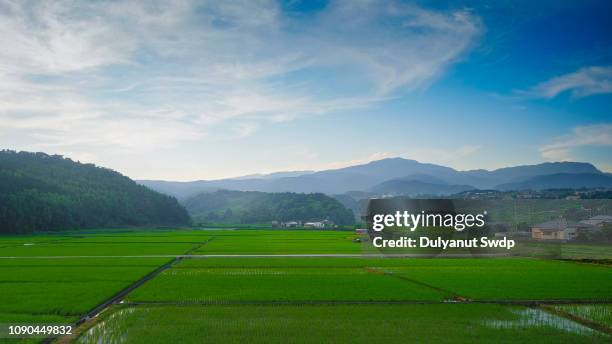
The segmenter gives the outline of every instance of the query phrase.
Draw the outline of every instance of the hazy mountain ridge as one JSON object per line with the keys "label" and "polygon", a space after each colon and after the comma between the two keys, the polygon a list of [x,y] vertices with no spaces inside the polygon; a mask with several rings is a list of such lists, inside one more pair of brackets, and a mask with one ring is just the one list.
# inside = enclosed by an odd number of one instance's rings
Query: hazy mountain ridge
{"label": "hazy mountain ridge", "polygon": [[602,173],[559,173],[553,174],[532,177],[520,181],[498,185],[496,189],[503,190],[524,190],[528,189],[535,190],[548,189],[571,188],[575,189],[580,188],[607,187],[612,189],[612,176]]}
{"label": "hazy mountain ridge", "polygon": [[[417,181],[422,188],[426,189],[423,183],[436,184],[427,186],[441,195],[454,193],[455,190],[468,188],[485,189],[495,189],[499,187],[520,187],[518,183],[524,182],[530,178],[555,174],[588,174],[594,176],[607,176],[590,163],[570,162],[555,162],[502,168],[490,171],[480,170],[459,171],[449,167],[400,158],[389,158],[355,166],[315,172],[306,171],[304,175],[290,176],[276,174],[280,177],[233,179],[188,182],[140,181],[140,183],[158,191],[170,194],[179,198],[183,198],[203,192],[208,192],[223,189],[245,191],[284,192],[339,194],[353,191],[370,192],[379,184],[394,180],[404,180],[404,182],[395,181],[398,186],[408,180]],[[604,186],[609,185],[602,179],[594,179],[595,182],[587,185]],[[560,181],[560,187],[570,187],[571,183],[566,186]]]}
{"label": "hazy mountain ridge", "polygon": [[398,195],[408,196],[427,195],[441,196],[448,195],[475,189],[474,187],[467,185],[455,185],[431,183],[410,179],[393,179],[379,184],[374,187],[369,189],[370,193],[381,195],[389,195],[393,196]]}

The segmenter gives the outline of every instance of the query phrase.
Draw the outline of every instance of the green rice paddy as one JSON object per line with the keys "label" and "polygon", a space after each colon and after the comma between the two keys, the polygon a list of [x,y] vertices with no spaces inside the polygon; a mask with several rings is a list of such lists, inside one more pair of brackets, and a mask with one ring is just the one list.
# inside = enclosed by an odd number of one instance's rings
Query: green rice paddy
{"label": "green rice paddy", "polygon": [[79,338],[78,343],[108,343],[112,342],[143,343],[368,343],[568,343],[574,344],[583,343],[605,342],[608,338],[579,325],[575,327],[565,326],[562,319],[555,317],[547,318],[534,316],[523,308],[483,304],[443,304],[425,305],[412,304],[408,305],[298,305],[182,306],[177,307],[153,306],[118,307],[101,319],[99,323]]}
{"label": "green rice paddy", "polygon": [[[560,342],[610,342],[610,335],[603,329],[611,327],[612,269],[611,265],[516,257],[494,258],[388,258],[359,255],[377,252],[354,240],[354,233],[337,231],[223,230],[193,230],[109,231],[101,230],[85,233],[0,237],[0,324],[74,323],[94,308],[167,263],[173,264],[136,288],[96,318],[82,325],[77,336],[66,339],[83,343],[123,342],[127,343],[312,342],[350,342],[354,343],[393,342],[455,343],[460,342]],[[578,247],[582,256],[590,250],[605,255],[605,247]],[[37,342],[43,339],[22,339],[26,342]],[[315,256],[339,254],[344,256]]]}

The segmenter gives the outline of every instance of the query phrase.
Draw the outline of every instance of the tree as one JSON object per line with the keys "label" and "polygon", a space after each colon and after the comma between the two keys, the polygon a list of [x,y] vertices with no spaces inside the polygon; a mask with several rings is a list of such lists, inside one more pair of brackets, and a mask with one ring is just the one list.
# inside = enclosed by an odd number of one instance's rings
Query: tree
{"label": "tree", "polygon": [[0,153],[0,233],[24,233],[40,231],[103,227],[112,226],[175,225],[189,224],[190,219],[188,213],[174,198],[153,191],[112,170],[89,164],[82,164],[60,156],[41,153],[17,152],[3,149]]}

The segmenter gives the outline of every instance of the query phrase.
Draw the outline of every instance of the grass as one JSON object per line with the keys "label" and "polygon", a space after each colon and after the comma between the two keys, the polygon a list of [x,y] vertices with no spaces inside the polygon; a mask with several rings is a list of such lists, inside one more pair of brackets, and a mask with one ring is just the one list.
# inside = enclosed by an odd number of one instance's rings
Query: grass
{"label": "grass", "polygon": [[189,306],[154,306],[120,307],[109,313],[95,326],[78,339],[78,343],[89,343],[112,342],[119,337],[130,343],[297,343],[413,343],[473,343],[477,342],[498,343],[583,343],[606,342],[609,338],[594,334],[586,334],[562,329],[555,323],[556,317],[549,320],[523,321],[527,314],[523,308],[483,304],[463,304],[439,305],[351,305],[263,306],[259,305],[239,306],[209,306],[205,307]]}

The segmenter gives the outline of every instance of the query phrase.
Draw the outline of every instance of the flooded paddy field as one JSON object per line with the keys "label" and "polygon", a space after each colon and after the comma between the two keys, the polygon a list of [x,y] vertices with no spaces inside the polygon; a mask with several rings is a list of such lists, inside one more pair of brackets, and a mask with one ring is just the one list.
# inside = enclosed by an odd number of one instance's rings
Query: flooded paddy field
{"label": "flooded paddy field", "polygon": [[244,305],[184,306],[154,305],[120,306],[112,310],[79,338],[77,343],[165,343],[169,342],[192,343],[287,343],[319,343],[324,342],[383,343],[464,343],[584,343],[609,342],[609,337],[577,323],[536,309],[488,304],[438,304],[328,305]]}

